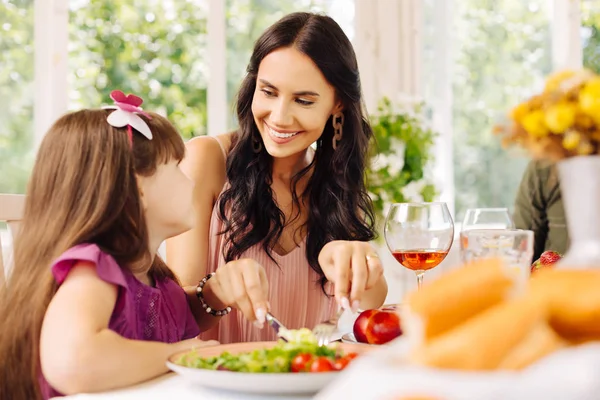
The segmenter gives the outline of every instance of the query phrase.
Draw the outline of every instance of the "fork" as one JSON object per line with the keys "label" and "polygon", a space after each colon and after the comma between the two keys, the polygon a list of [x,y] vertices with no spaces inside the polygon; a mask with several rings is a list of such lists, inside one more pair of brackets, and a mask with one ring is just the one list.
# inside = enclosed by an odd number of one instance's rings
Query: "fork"
{"label": "fork", "polygon": [[344,312],[344,308],[340,306],[340,308],[334,317],[328,320],[322,322],[317,325],[313,328],[313,333],[317,340],[319,346],[327,346],[330,342],[331,337],[333,333],[336,329],[340,318]]}

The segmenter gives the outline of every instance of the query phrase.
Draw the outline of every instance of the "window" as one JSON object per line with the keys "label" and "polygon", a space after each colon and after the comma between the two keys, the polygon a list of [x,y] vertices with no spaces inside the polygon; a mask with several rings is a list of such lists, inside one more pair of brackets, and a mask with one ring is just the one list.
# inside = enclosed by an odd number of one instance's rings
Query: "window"
{"label": "window", "polygon": [[235,104],[237,92],[246,70],[255,42],[264,30],[288,13],[299,11],[325,12],[337,21],[351,40],[353,36],[354,0],[282,0],[277,2],[261,0],[227,0],[226,5],[227,67],[227,102],[230,110],[228,124],[228,128],[232,129],[237,126],[235,111]]}
{"label": "window", "polygon": [[34,158],[33,117],[34,90],[33,86],[34,72],[33,46],[34,0],[2,0],[0,4],[0,134],[0,193],[24,193],[29,174],[32,167]]}
{"label": "window", "polygon": [[[0,193],[25,193],[28,177],[34,160],[33,114],[34,92],[33,88],[34,70],[33,55],[34,0],[8,1],[0,1],[0,138]],[[0,222],[0,235],[5,266],[9,265],[9,249],[12,245],[12,237],[9,233],[5,222]]]}
{"label": "window", "polygon": [[467,208],[476,207],[512,207],[517,188],[528,160],[516,149],[508,151],[501,146],[499,138],[493,135],[493,127],[505,117],[510,108],[543,86],[543,79],[552,69],[550,20],[552,11],[550,0],[533,0],[525,2],[518,0],[466,0],[455,2],[455,13],[453,17],[454,32],[452,56],[454,67],[451,75],[453,91],[453,108],[452,115],[455,209],[456,221],[461,221]]}
{"label": "window", "polygon": [[69,49],[69,106],[73,109],[85,107],[96,108],[110,101],[109,92],[116,89],[141,95],[145,99],[144,108],[166,115],[175,125],[185,138],[206,134],[207,124],[206,106],[207,94],[206,32],[207,0],[134,0],[127,2],[115,2],[111,0],[70,0]]}
{"label": "window", "polygon": [[583,62],[584,66],[600,74],[600,0],[583,0],[581,4],[582,16],[582,30],[581,28],[583,44]]}

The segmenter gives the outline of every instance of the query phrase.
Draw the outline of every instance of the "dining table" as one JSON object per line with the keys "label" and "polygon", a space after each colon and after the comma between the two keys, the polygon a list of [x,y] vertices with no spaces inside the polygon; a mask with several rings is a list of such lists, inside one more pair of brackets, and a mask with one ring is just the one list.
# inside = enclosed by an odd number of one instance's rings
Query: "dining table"
{"label": "dining table", "polygon": [[[141,400],[157,399],[184,400],[190,399],[197,400],[301,400],[314,398],[315,394],[282,395],[256,394],[245,393],[206,387],[191,383],[181,376],[172,372],[130,387],[98,393],[88,394],[80,394],[57,398],[56,400]],[[344,333],[351,332],[353,323],[358,314],[345,311],[338,322],[338,329],[332,333],[332,339],[339,340]]]}
{"label": "dining table", "polygon": [[317,393],[290,395],[275,395],[246,393],[200,386],[175,373],[169,373],[143,383],[126,388],[92,394],[80,394],[63,397],[59,400],[143,400],[156,399],[179,400],[302,400],[306,399],[325,400],[353,399],[368,400],[392,400],[408,398],[415,396],[447,400],[471,400],[475,399],[498,400],[528,400],[541,398],[556,400],[597,400],[600,392],[600,343],[596,342],[560,350],[539,361],[522,371],[448,371],[413,366],[405,360],[411,343],[403,338],[399,338],[358,358],[336,378]]}
{"label": "dining table", "polygon": [[194,385],[179,375],[170,373],[144,383],[123,389],[94,394],[81,394],[64,397],[59,400],[143,400],[156,399],[179,400],[297,400],[311,399],[320,400],[388,400],[405,399],[414,397],[449,400],[530,400],[534,399],[569,400],[597,400],[600,392],[600,346],[597,342],[559,351],[522,371],[488,371],[471,372],[465,371],[445,371],[411,366],[401,361],[398,357],[405,352],[406,344],[399,341],[391,346],[386,345],[361,357],[322,390],[315,394],[297,395],[274,395],[242,393]]}
{"label": "dining table", "polygon": [[218,389],[212,389],[191,383],[175,373],[169,373],[146,382],[133,386],[127,388],[92,394],[80,394],[63,397],[59,400],[149,400],[153,399],[186,400],[300,400],[305,400],[314,398],[314,394],[300,395],[277,395],[255,394],[243,393]]}

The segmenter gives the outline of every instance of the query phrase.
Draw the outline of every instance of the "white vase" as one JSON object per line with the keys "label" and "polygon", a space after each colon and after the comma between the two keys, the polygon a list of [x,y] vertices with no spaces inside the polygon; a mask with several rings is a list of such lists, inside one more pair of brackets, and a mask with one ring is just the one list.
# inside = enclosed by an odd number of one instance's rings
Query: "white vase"
{"label": "white vase", "polygon": [[557,164],[560,181],[560,185],[570,242],[569,247],[564,257],[556,266],[562,268],[600,268],[600,156],[579,156],[565,159]]}

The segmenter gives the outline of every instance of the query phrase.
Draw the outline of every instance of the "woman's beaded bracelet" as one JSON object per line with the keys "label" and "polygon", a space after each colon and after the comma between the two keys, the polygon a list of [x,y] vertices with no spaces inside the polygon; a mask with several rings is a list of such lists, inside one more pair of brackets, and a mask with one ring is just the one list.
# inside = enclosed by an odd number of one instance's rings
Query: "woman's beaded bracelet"
{"label": "woman's beaded bracelet", "polygon": [[200,302],[204,310],[209,314],[216,316],[225,316],[231,311],[231,307],[227,307],[221,310],[215,310],[207,304],[204,298],[203,290],[204,286],[209,279],[214,275],[214,273],[210,273],[201,280],[196,288],[196,295]]}

